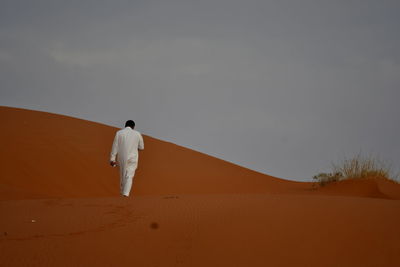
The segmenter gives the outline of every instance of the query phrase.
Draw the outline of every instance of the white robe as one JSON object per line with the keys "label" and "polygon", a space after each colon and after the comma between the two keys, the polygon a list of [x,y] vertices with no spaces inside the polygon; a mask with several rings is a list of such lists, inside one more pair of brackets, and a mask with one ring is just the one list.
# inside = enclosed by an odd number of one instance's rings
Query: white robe
{"label": "white robe", "polygon": [[143,150],[144,148],[144,144],[142,135],[137,131],[129,127],[124,127],[126,128],[120,130],[116,133],[112,147],[110,158],[110,161],[116,161],[116,157],[120,170],[120,191],[122,195],[129,196],[130,191],[132,186],[132,180],[136,169],[138,165],[138,161],[139,157],[138,149]]}

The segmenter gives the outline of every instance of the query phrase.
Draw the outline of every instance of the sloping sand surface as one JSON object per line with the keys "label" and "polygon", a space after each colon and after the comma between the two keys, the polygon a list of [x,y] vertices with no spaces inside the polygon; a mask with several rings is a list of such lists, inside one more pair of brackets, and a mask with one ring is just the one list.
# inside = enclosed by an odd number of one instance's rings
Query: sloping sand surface
{"label": "sloping sand surface", "polygon": [[390,181],[375,179],[345,181],[312,190],[312,183],[293,182],[258,173],[210,156],[150,137],[145,135],[145,151],[141,152],[131,198],[121,198],[118,194],[118,170],[108,166],[108,156],[115,128],[92,122],[54,114],[4,107],[0,107],[1,132],[0,191],[0,266],[350,266],[400,266],[400,185]]}
{"label": "sloping sand surface", "polygon": [[[2,124],[1,139],[6,141],[1,144],[0,172],[1,178],[0,192],[2,192],[1,199],[20,198],[118,196],[118,168],[112,168],[108,165],[109,155],[116,128],[70,117],[41,112],[4,107],[0,107],[0,120]],[[292,192],[308,190],[310,185],[304,183],[288,181],[271,177],[198,152],[144,135],[145,150],[140,153],[139,165],[135,176],[133,193],[137,195],[159,194],[248,193],[263,193]]]}

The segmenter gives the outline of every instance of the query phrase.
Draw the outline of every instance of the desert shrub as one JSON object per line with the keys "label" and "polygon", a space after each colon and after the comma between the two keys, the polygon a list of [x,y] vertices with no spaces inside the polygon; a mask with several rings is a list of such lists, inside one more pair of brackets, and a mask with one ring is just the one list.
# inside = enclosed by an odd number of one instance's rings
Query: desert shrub
{"label": "desert shrub", "polygon": [[394,175],[391,170],[391,168],[388,164],[381,160],[376,157],[368,156],[363,156],[359,154],[349,159],[346,158],[341,162],[337,164],[332,164],[332,172],[328,173],[320,173],[312,178],[321,186],[324,186],[329,183],[336,182],[342,180],[349,179],[382,178],[392,180],[397,182],[399,175]]}
{"label": "desert shrub", "polygon": [[345,159],[339,164],[332,164],[333,170],[338,171],[343,173],[344,178],[348,179],[369,178],[382,178],[391,179],[391,173],[390,166],[384,162],[378,159],[371,156],[367,157],[364,157],[359,154],[354,157],[349,159]]}
{"label": "desert shrub", "polygon": [[324,186],[327,184],[341,180],[343,178],[343,174],[340,172],[336,172],[334,173],[319,173],[319,174],[314,176],[313,179],[317,180],[320,186]]}

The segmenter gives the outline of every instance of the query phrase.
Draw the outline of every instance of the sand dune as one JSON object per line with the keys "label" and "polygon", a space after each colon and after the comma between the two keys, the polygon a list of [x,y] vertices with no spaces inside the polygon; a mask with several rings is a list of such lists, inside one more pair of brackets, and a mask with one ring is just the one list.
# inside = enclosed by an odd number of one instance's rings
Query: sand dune
{"label": "sand dune", "polygon": [[[71,197],[114,196],[118,195],[118,168],[110,168],[108,162],[112,141],[117,128],[70,117],[28,110],[0,107],[0,118],[2,123],[1,140],[8,140],[2,145],[1,168],[2,184],[0,188],[2,194],[1,198]],[[135,176],[133,193],[137,195],[159,194],[232,193],[292,192],[305,189],[310,186],[303,183],[288,181],[268,176],[189,149],[144,135],[146,149],[140,153],[139,167]]]}
{"label": "sand dune", "polygon": [[390,181],[375,179],[345,181],[314,190],[311,183],[294,182],[265,175],[195,151],[145,135],[145,151],[141,152],[139,166],[134,182],[133,197],[126,199],[118,197],[118,170],[108,166],[108,156],[115,128],[96,123],[60,115],[14,108],[0,107],[1,132],[0,191],[0,266],[352,266],[400,266],[400,185]]}

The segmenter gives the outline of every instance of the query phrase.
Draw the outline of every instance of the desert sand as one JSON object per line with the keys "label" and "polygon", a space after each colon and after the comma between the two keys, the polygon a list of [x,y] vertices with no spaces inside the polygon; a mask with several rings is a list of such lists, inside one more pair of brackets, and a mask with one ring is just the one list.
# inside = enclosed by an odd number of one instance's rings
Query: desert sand
{"label": "desert sand", "polygon": [[0,107],[1,136],[0,185],[0,266],[271,266],[400,266],[400,184],[380,179],[350,180],[315,189],[312,183],[291,181],[262,174],[216,158],[144,134],[145,150],[140,153],[139,166],[134,179],[132,198],[121,198],[118,193],[118,169],[108,166],[109,153],[116,128],[72,117],[16,108]]}

